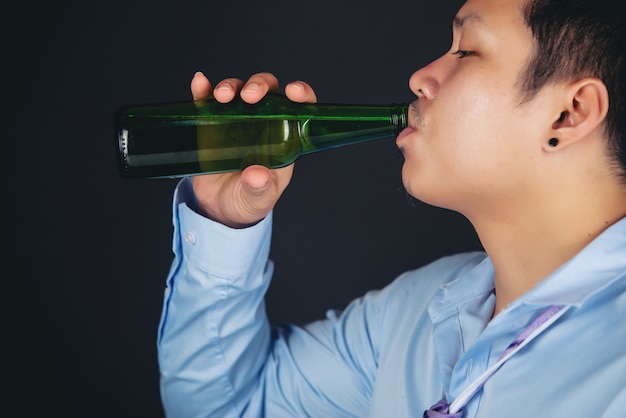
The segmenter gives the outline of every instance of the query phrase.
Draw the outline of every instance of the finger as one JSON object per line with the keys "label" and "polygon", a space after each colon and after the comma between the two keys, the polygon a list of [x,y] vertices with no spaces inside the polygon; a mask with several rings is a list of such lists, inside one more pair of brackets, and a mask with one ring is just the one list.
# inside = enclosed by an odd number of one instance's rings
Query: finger
{"label": "finger", "polygon": [[247,203],[247,210],[259,219],[266,216],[273,207],[287,186],[291,178],[293,172],[294,164],[285,167],[271,170],[266,167],[258,165],[247,167],[241,174],[242,190],[245,194],[243,201]]}
{"label": "finger", "polygon": [[211,86],[209,81],[206,77],[202,72],[196,72],[193,77],[191,83],[191,89],[192,95],[194,100],[201,100],[206,98],[210,95],[211,91]]}
{"label": "finger", "polygon": [[229,102],[234,98],[237,92],[243,85],[243,81],[239,79],[233,78],[228,78],[219,82],[215,87],[213,91],[213,95],[217,101],[224,103]]}
{"label": "finger", "polygon": [[243,87],[240,94],[242,98],[245,101],[252,104],[256,103],[264,97],[269,91],[277,91],[279,86],[278,80],[272,73],[257,73],[249,78]]}
{"label": "finger", "polygon": [[288,84],[285,88],[285,93],[289,99],[295,102],[304,102],[313,103],[317,102],[317,98],[315,93],[308,83],[300,81],[296,81]]}

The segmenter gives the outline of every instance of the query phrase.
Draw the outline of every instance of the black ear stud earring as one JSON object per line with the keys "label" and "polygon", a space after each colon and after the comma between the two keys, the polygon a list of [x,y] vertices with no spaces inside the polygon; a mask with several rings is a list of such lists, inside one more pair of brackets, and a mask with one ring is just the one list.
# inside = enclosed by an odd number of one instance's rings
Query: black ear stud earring
{"label": "black ear stud earring", "polygon": [[551,138],[548,142],[549,146],[553,148],[557,146],[559,142],[557,138]]}

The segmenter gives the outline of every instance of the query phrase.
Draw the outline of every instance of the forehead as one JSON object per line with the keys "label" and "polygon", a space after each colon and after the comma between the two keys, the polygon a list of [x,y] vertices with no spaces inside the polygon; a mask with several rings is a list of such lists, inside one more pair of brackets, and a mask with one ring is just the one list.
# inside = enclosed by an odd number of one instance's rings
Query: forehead
{"label": "forehead", "polygon": [[467,0],[456,15],[453,22],[453,28],[458,29],[471,25],[477,25],[481,26],[485,29],[496,30],[523,30],[527,28],[523,18],[523,10],[528,0]]}

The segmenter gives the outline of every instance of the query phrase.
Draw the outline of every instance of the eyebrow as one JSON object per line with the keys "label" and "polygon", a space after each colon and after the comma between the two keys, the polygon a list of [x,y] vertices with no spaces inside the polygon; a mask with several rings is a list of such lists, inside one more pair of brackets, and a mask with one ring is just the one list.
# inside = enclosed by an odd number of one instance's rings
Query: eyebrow
{"label": "eyebrow", "polygon": [[477,23],[482,23],[483,21],[480,15],[474,12],[471,12],[461,16],[457,15],[454,19],[452,25],[454,29],[459,30],[468,22]]}

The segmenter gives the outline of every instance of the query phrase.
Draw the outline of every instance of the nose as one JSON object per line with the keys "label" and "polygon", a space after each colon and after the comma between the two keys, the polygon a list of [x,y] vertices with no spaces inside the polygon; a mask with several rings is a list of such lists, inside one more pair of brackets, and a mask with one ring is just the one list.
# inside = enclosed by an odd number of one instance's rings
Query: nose
{"label": "nose", "polygon": [[413,73],[409,80],[409,86],[412,92],[420,99],[427,99],[431,100],[435,98],[439,90],[440,84],[437,71],[439,59],[420,69]]}

